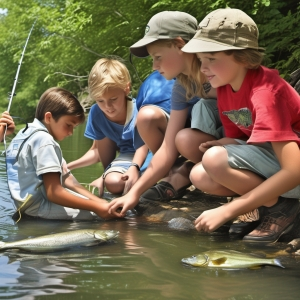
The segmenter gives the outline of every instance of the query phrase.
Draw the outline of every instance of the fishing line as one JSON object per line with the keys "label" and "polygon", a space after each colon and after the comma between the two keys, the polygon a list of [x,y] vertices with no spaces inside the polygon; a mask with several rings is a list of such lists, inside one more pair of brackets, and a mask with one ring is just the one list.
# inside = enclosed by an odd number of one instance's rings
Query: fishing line
{"label": "fishing line", "polygon": [[[9,98],[9,102],[7,110],[7,112],[9,112],[13,98],[16,94],[15,93],[16,86],[18,79],[19,74],[22,62],[25,52],[27,45],[37,19],[36,19],[33,24],[31,28],[22,51],[20,60],[19,61],[17,70],[14,81],[13,87],[11,92],[9,94],[8,92]],[[4,154],[6,151],[6,140],[7,124],[5,124],[4,136],[3,137],[4,149],[5,147]],[[12,117],[14,118],[18,118],[22,119],[23,118],[17,117]],[[26,121],[26,123],[26,129],[28,126]],[[3,154],[4,153],[0,154],[3,155]]]}
{"label": "fishing line", "polygon": [[31,28],[27,38],[24,46],[23,49],[20,60],[18,64],[18,66],[14,82],[13,87],[11,93],[9,93],[9,102],[7,110],[7,112],[9,112],[11,105],[13,97],[16,95],[15,92],[15,90],[19,74],[20,69],[25,52],[29,39],[35,24],[37,20],[38,19],[36,19],[33,24]]}

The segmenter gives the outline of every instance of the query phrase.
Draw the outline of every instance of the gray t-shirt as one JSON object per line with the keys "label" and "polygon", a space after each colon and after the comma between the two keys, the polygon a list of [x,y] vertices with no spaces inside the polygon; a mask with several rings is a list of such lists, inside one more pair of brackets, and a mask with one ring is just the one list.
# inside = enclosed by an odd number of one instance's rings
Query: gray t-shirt
{"label": "gray t-shirt", "polygon": [[[171,97],[171,109],[174,110],[183,110],[187,108],[189,109],[189,116],[190,118],[192,108],[200,99],[201,98],[196,96],[187,101],[186,97],[186,90],[176,79],[176,81],[173,87]],[[209,83],[204,85],[204,89],[207,93],[209,91],[211,87]]]}
{"label": "gray t-shirt", "polygon": [[61,150],[59,145],[48,132],[45,126],[39,121],[39,120],[35,119],[33,123],[28,124],[29,126],[27,130],[20,130],[16,136],[11,142],[7,150],[6,158],[7,164],[7,169],[8,183],[11,194],[17,208],[19,208],[28,195],[32,195],[32,199],[36,203],[41,202],[47,198],[43,183],[42,176],[43,174],[51,172],[57,172],[62,173],[62,163],[64,162]]}

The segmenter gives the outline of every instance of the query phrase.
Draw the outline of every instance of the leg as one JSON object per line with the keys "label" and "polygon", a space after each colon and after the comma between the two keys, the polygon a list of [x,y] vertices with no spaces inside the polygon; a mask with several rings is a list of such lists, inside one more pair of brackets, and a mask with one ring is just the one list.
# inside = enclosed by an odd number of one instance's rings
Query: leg
{"label": "leg", "polygon": [[208,193],[226,196],[231,192],[231,195],[237,194],[238,195],[242,195],[253,189],[264,181],[264,179],[253,172],[248,170],[231,168],[228,162],[228,155],[226,149],[223,147],[213,147],[207,151],[203,157],[202,163],[195,166],[191,173],[193,183],[200,189]]}
{"label": "leg", "polygon": [[105,139],[95,141],[95,146],[98,150],[98,151],[100,158],[100,160],[102,163],[105,170],[109,164],[114,160],[116,156],[117,146],[115,142],[110,139],[106,137]]}
{"label": "leg", "polygon": [[216,137],[196,129],[189,128],[185,128],[178,132],[176,136],[175,143],[179,153],[194,163],[197,163],[201,161],[204,153],[203,152],[199,150],[199,145],[204,142],[214,140],[216,140]]}
{"label": "leg", "polygon": [[121,176],[124,174],[117,172],[110,172],[112,173],[108,173],[105,178],[105,186],[108,191],[113,194],[122,194],[124,189],[125,183],[121,178]]}
{"label": "leg", "polygon": [[165,113],[160,108],[153,105],[148,105],[143,107],[142,107],[138,113],[136,126],[141,137],[153,154],[159,149],[163,141],[167,125],[167,118]]}

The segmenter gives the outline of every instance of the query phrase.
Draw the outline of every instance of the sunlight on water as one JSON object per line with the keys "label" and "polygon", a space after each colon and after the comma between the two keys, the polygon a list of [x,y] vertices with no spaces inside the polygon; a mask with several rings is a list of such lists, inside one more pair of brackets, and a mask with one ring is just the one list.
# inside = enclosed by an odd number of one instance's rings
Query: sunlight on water
{"label": "sunlight on water", "polygon": [[[0,157],[0,241],[13,241],[48,234],[87,228],[116,230],[120,232],[118,238],[108,243],[93,247],[82,247],[66,251],[38,254],[11,250],[0,252],[0,299],[136,299],[224,299],[229,300],[248,299],[299,299],[299,289],[300,262],[298,258],[290,257],[282,257],[281,262],[287,268],[265,267],[255,270],[248,269],[231,271],[190,267],[182,265],[181,259],[204,251],[208,249],[236,250],[244,252],[274,252],[280,248],[280,244],[268,247],[251,247],[238,240],[230,241],[227,235],[208,235],[190,231],[183,232],[169,229],[166,223],[147,223],[144,219],[132,215],[126,219],[103,222],[72,222],[23,219],[16,225],[11,218],[13,208],[6,182],[5,163],[4,157]],[[91,142],[83,138],[83,128],[78,128],[73,136],[62,143],[63,154],[67,161],[78,158],[91,146]],[[77,178],[88,186],[102,171],[99,165],[87,169],[83,168],[73,172]]]}

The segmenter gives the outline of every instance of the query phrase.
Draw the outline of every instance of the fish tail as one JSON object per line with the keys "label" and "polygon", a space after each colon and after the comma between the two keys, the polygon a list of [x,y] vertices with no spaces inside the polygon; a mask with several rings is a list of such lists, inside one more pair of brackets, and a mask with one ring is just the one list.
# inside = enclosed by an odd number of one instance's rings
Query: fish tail
{"label": "fish tail", "polygon": [[274,261],[275,265],[281,267],[281,268],[285,268],[281,263],[279,259],[274,259]]}

